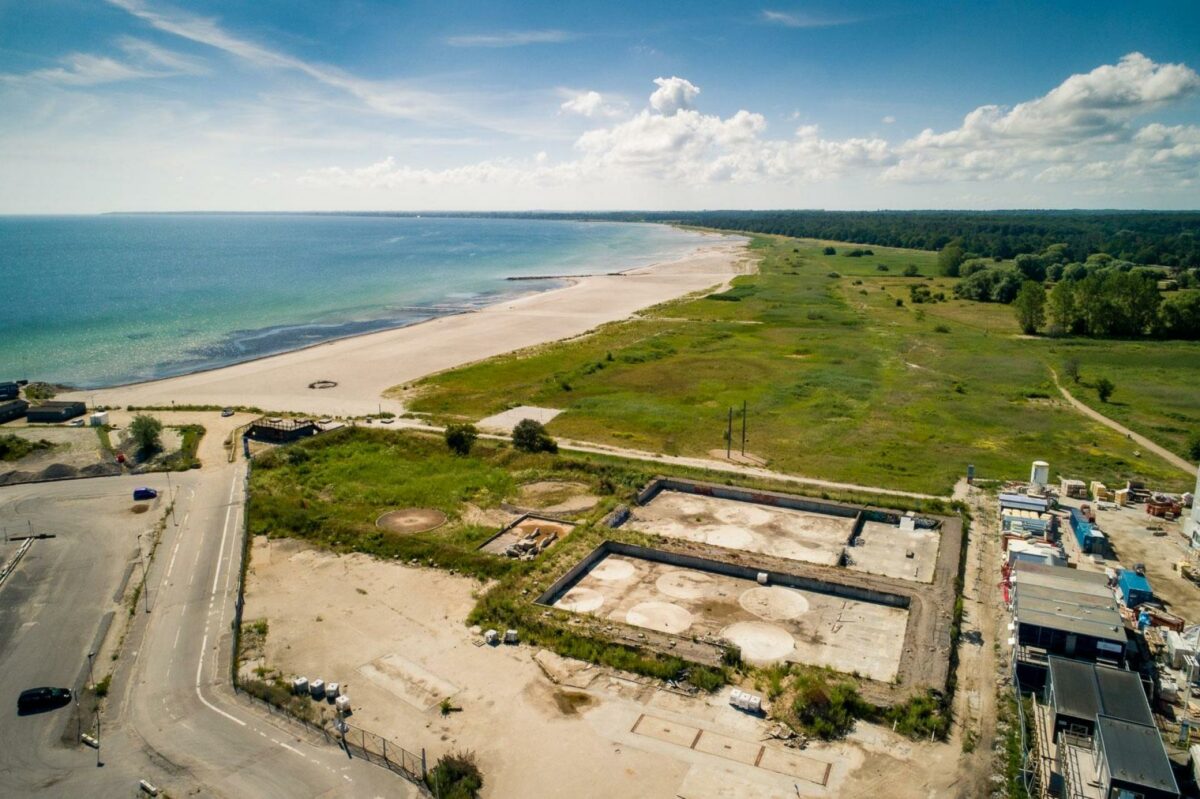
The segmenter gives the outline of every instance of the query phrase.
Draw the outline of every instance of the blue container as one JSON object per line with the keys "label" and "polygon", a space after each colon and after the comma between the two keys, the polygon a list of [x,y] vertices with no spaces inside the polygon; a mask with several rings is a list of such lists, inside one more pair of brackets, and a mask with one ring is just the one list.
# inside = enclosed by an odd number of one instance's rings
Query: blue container
{"label": "blue container", "polygon": [[1129,570],[1123,570],[1118,577],[1118,586],[1124,603],[1127,607],[1134,608],[1153,599],[1153,592],[1147,579],[1143,576]]}

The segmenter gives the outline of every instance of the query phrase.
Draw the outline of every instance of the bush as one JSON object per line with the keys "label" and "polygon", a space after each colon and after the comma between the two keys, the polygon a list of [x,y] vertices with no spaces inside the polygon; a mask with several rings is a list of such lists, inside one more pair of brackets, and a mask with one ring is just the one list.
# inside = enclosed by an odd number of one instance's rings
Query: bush
{"label": "bush", "polygon": [[485,783],[472,751],[448,754],[440,758],[436,766],[426,775],[425,782],[439,799],[474,799]]}
{"label": "bush", "polygon": [[1101,402],[1107,403],[1109,399],[1115,391],[1115,385],[1111,380],[1106,377],[1100,377],[1095,384],[1095,389]]}
{"label": "bush", "polygon": [[1189,440],[1187,447],[1187,452],[1190,459],[1194,461],[1200,461],[1200,433],[1195,433]]}
{"label": "bush", "polygon": [[874,710],[873,706],[861,698],[857,690],[850,682],[832,681],[827,673],[822,671],[814,671],[798,676],[796,680],[797,694],[793,707],[798,723],[809,734],[827,741],[842,738],[853,729],[856,719],[870,717]]}
{"label": "bush", "polygon": [[823,255],[829,256],[836,255],[836,249],[831,246],[826,246],[823,250]]}
{"label": "bush", "polygon": [[453,452],[461,456],[465,456],[469,454],[478,436],[478,432],[474,425],[467,423],[461,424],[451,424],[446,427],[444,437],[448,448]]}
{"label": "bush", "polygon": [[532,453],[540,452],[557,453],[557,444],[546,432],[545,428],[541,423],[531,419],[524,419],[513,428],[512,435],[513,446],[519,450]]}
{"label": "bush", "polygon": [[920,272],[918,268],[915,264],[908,264],[903,271],[903,276],[910,277],[919,276]]}
{"label": "bush", "polygon": [[946,324],[940,323],[933,327],[934,332],[940,333],[947,334],[951,332],[949,327]]}
{"label": "bush", "polygon": [[985,302],[1009,303],[1014,300],[1024,281],[1022,274],[1014,268],[1000,267],[993,267],[980,270],[963,278],[954,288],[954,294],[960,298]]}
{"label": "bush", "polygon": [[161,438],[162,424],[160,420],[146,415],[140,414],[134,417],[130,425],[130,434],[142,453],[151,453],[161,449]]}
{"label": "bush", "polygon": [[881,263],[876,265],[877,271],[885,272],[889,271],[888,265]]}

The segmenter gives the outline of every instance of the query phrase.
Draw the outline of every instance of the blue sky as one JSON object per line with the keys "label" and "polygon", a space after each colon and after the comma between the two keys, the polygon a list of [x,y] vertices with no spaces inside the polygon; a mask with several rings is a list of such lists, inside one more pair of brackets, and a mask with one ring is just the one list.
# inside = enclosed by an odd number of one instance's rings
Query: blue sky
{"label": "blue sky", "polygon": [[843,208],[1200,207],[1200,5],[1195,2],[985,3],[981,2],[771,3],[458,3],[100,0],[0,1],[0,213],[223,209],[229,210],[808,207]]}

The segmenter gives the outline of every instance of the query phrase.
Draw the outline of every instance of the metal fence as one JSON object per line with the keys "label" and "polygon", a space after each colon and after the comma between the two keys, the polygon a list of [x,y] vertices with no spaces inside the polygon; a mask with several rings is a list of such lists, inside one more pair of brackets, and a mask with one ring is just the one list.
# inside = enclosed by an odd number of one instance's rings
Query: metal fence
{"label": "metal fence", "polygon": [[[244,604],[244,585],[251,544],[247,513],[243,512],[241,527],[242,550],[238,573],[237,589],[233,619],[233,644],[231,654],[231,681],[234,692],[264,706],[268,711],[300,724],[315,736],[319,735],[325,742],[342,747],[347,753],[384,767],[412,781],[427,795],[431,795],[423,782],[427,773],[425,751],[417,755],[379,735],[342,721],[339,725],[343,732],[327,727],[325,722],[315,723],[247,690],[239,682],[239,660]],[[243,489],[248,509],[249,484],[252,461],[248,460]]]}

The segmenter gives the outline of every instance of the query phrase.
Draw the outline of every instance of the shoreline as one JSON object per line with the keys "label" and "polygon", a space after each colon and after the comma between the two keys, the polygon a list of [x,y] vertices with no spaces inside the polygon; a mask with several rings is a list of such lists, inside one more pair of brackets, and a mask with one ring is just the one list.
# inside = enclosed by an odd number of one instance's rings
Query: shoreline
{"label": "shoreline", "polygon": [[[260,407],[270,410],[340,416],[363,415],[384,410],[402,413],[403,403],[383,396],[387,390],[445,370],[528,347],[574,337],[609,322],[624,319],[645,308],[723,283],[748,271],[748,239],[743,236],[704,232],[705,237],[691,253],[676,259],[609,273],[558,277],[565,285],[503,297],[479,308],[444,314],[410,324],[331,339],[234,363],[146,381],[64,392],[59,398],[89,401],[106,406],[193,404]],[[338,385],[328,389],[309,389],[308,383],[330,379]]]}

